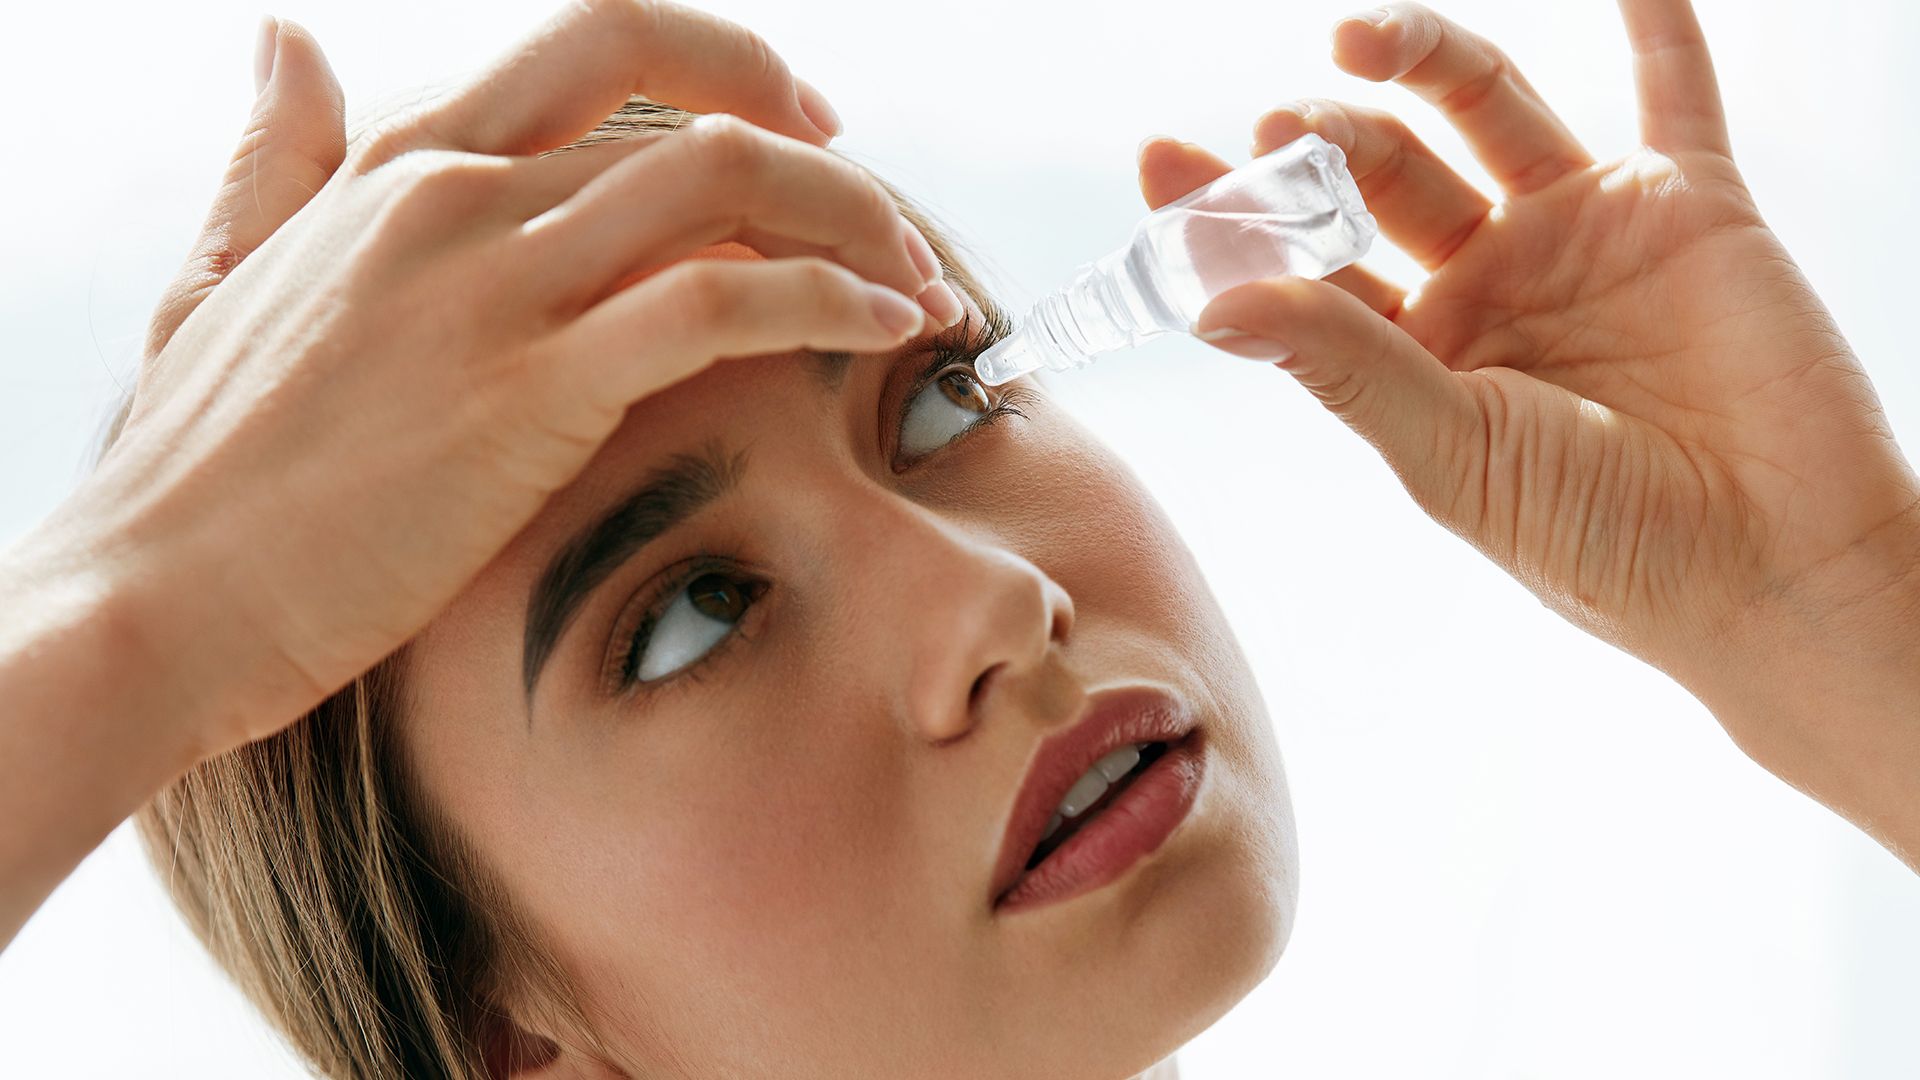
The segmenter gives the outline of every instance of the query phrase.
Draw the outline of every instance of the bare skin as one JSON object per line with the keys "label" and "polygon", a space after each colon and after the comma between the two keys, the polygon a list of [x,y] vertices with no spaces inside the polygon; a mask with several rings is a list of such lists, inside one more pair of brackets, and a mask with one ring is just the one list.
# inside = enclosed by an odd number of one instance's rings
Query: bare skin
{"label": "bare skin", "polygon": [[[636,1062],[794,1072],[782,1048],[804,1045],[810,1067],[855,1073],[934,1039],[950,1068],[1170,1080],[1172,1050],[1230,1007],[1277,959],[1292,912],[1293,840],[1277,754],[1249,676],[1183,546],[1124,470],[1037,394],[1027,416],[969,430],[910,471],[895,472],[899,364],[936,325],[980,312],[928,284],[910,241],[858,178],[821,160],[823,104],[740,29],[680,9],[613,3],[583,6],[464,93],[346,155],[331,74],[291,24],[260,119],[196,258],[158,317],[136,417],[115,456],[42,527],[0,558],[0,595],[18,616],[0,629],[0,902],[9,935],[112,825],[192,762],[273,731],[403,642],[421,646],[409,743],[436,797],[535,911],[617,1042],[618,1062],[561,1053],[527,1076],[609,1076]],[[1418,502],[1578,625],[1664,669],[1706,702],[1742,749],[1919,867],[1920,483],[1895,446],[1857,359],[1754,207],[1732,163],[1706,52],[1685,0],[1621,0],[1637,56],[1645,147],[1613,164],[1596,164],[1493,47],[1414,4],[1336,28],[1336,60],[1356,75],[1399,81],[1445,108],[1505,190],[1496,206],[1381,114],[1323,102],[1262,117],[1256,152],[1313,130],[1344,147],[1382,228],[1433,272],[1412,296],[1356,267],[1327,282],[1264,280],[1217,297],[1195,329],[1241,331],[1220,347],[1274,360],[1381,450]],[[754,440],[760,472],[695,545],[751,546],[781,594],[743,617],[729,659],[791,665],[776,688],[723,660],[649,705],[593,695],[658,564],[628,566],[560,649],[529,703],[502,684],[528,582],[565,533],[661,455],[711,432]],[[1025,752],[1091,685],[1157,680],[1202,697],[1221,736],[1211,801],[1165,856],[1116,887],[1003,926],[963,902]],[[753,182],[633,219],[653,142],[525,167],[525,154],[570,138],[641,86],[648,94],[741,116],[676,145]],[[1229,167],[1197,148],[1163,139],[1143,148],[1142,193],[1160,206]],[[894,1047],[818,1036],[834,1005],[886,1016],[911,1037]],[[823,395],[796,349],[858,352],[839,399]],[[659,1001],[717,962],[738,978],[728,998]],[[1088,965],[1101,965],[1126,995],[1086,995]],[[509,287],[486,268],[531,262],[547,270]],[[395,407],[415,419],[406,442],[378,437]],[[731,238],[767,259],[696,258]],[[728,229],[662,231],[702,212]],[[1112,525],[1103,546],[1061,521]],[[1151,995],[1121,976],[1154,973]]]}
{"label": "bare skin", "polygon": [[[1343,148],[1384,234],[1431,271],[1411,295],[1355,266],[1321,282],[1276,278],[1220,294],[1197,322],[1199,332],[1245,332],[1215,343],[1240,355],[1273,358],[1381,452],[1423,509],[1490,557],[1572,623],[1666,671],[1703,701],[1746,754],[1864,828],[1910,867],[1920,868],[1920,481],[1895,443],[1869,379],[1826,309],[1762,218],[1733,162],[1712,66],[1689,4],[1675,0],[1620,0],[1635,53],[1644,146],[1617,160],[1597,163],[1494,45],[1417,4],[1392,4],[1383,20],[1347,19],[1334,30],[1335,61],[1362,78],[1396,81],[1441,107],[1503,190],[1498,203],[1477,191],[1386,113],[1325,101],[1296,103],[1257,122],[1253,150],[1262,153],[1312,130]],[[1142,147],[1141,184],[1149,205],[1161,205],[1228,170],[1228,163],[1192,145],[1158,139]]]}
{"label": "bare skin", "polygon": [[[934,331],[982,324],[945,285],[926,287],[910,233],[867,177],[822,153],[805,97],[737,26],[612,2],[576,7],[473,87],[348,150],[339,137],[339,92],[312,42],[289,23],[257,125],[196,257],[158,315],[132,418],[102,468],[0,568],[14,622],[0,677],[14,707],[0,759],[37,766],[6,798],[7,913],[17,922],[118,819],[192,762],[280,727],[371,661],[410,642],[406,743],[433,798],[513,889],[584,990],[606,1054],[566,1049],[522,1062],[525,1076],[1003,1074],[1033,1067],[1092,1080],[1152,1068],[1243,996],[1279,958],[1294,902],[1292,828],[1276,745],[1250,672],[1187,550],[1123,464],[1029,384],[1018,413],[985,425],[957,362],[948,388],[907,392]],[[989,880],[1006,814],[1034,747],[1099,689],[1143,681],[1182,692],[1210,733],[1209,781],[1187,826],[1122,884],[1016,919],[995,918]],[[646,694],[608,695],[602,675],[659,589],[685,589],[658,546],[624,563],[562,635],[529,699],[519,664],[529,585],[567,537],[663,460],[719,440],[750,451],[751,471],[736,492],[658,543],[722,551],[768,586],[732,643]],[[526,154],[576,136],[637,87],[651,95],[738,112],[741,120],[540,160]],[[842,350],[856,357],[829,390],[800,350]],[[842,1038],[848,1014],[870,1017],[896,1041]],[[562,1043],[532,1007],[513,1016],[528,1037]],[[1086,977],[1113,988],[1151,982],[1154,994],[1087,995]]]}

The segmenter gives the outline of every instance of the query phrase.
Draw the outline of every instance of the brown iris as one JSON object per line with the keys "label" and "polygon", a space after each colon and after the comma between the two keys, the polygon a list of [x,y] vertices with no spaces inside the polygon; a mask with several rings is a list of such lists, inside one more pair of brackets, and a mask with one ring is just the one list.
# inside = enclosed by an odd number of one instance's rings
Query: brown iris
{"label": "brown iris", "polygon": [[707,617],[726,623],[736,622],[744,613],[748,600],[738,582],[717,573],[705,573],[694,579],[687,587],[689,601],[696,610]]}
{"label": "brown iris", "polygon": [[942,392],[957,405],[983,413],[993,407],[984,387],[966,372],[954,371],[942,376],[939,382]]}

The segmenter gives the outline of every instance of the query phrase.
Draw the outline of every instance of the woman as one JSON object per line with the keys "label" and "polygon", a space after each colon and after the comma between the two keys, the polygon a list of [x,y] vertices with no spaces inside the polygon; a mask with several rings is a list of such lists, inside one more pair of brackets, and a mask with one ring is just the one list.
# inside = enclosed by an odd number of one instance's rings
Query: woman
{"label": "woman", "polygon": [[[989,392],[966,375],[971,356],[1007,326],[946,243],[884,187],[822,148],[837,126],[825,104],[745,31],[684,8],[579,4],[474,83],[345,147],[337,90],[311,40],[286,23],[271,38],[258,141],[245,148],[197,258],[163,307],[127,421],[93,477],[0,564],[11,619],[0,647],[3,892],[9,933],[112,825],[139,806],[155,854],[202,938],[294,1043],[327,1075],[1172,1076],[1171,1054],[1263,978],[1285,945],[1294,895],[1294,840],[1278,753],[1244,661],[1183,546],[1126,469],[1025,380]],[[1598,166],[1490,45],[1412,4],[1342,23],[1335,56],[1350,72],[1399,81],[1446,109],[1507,194],[1497,209],[1384,115],[1323,102],[1262,117],[1256,151],[1314,130],[1343,146],[1386,234],[1434,271],[1416,301],[1354,268],[1327,282],[1261,281],[1216,298],[1195,330],[1292,373],[1382,451],[1419,502],[1578,624],[1665,669],[1705,701],[1744,750],[1920,866],[1920,743],[1911,711],[1920,571],[1920,490],[1846,344],[1755,211],[1731,162],[1699,31],[1684,0],[1623,0],[1637,52],[1647,150]],[[1228,168],[1192,146],[1156,140],[1140,162],[1148,204],[1165,203]],[[594,144],[539,158],[591,131],[634,92],[728,118],[679,130],[673,111],[633,106]]]}

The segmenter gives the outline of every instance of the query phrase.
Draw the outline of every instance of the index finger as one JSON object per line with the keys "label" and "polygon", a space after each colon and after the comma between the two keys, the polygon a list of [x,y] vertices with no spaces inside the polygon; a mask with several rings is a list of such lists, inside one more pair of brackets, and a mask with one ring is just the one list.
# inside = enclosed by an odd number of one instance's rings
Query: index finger
{"label": "index finger", "polygon": [[1642,137],[1648,147],[1667,152],[1697,149],[1732,156],[1724,110],[1707,45],[1690,0],[1618,0],[1632,47],[1641,112]]}
{"label": "index finger", "polygon": [[[836,133],[825,128],[837,125],[823,99],[793,76],[784,60],[760,36],[729,20],[666,0],[578,0],[468,82],[416,114],[412,132],[420,144],[501,156],[536,154],[563,146],[592,130],[636,94],[695,112],[728,112],[773,131],[822,146]],[[824,114],[819,125],[809,118],[807,107]]]}

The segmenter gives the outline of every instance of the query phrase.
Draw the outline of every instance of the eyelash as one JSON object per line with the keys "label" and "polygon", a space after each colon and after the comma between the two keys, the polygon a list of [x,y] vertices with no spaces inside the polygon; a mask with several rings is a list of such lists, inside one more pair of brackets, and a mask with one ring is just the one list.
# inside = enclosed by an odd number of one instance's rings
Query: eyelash
{"label": "eyelash", "polygon": [[[616,695],[644,689],[649,695],[672,685],[688,685],[699,680],[701,669],[742,640],[751,640],[742,629],[770,586],[765,580],[740,572],[737,561],[725,555],[703,551],[683,560],[686,568],[672,577],[649,596],[639,624],[632,633],[623,637],[626,647],[616,654],[618,667],[609,673],[609,687]],[[644,683],[637,679],[639,656],[662,615],[678,594],[699,577],[716,572],[726,574],[748,594],[749,600],[746,612],[721,640],[692,663],[663,677]]]}
{"label": "eyelash", "polygon": [[[609,690],[617,696],[653,695],[673,687],[687,687],[701,681],[703,670],[738,644],[752,639],[742,629],[771,585],[766,580],[739,573],[737,562],[724,554],[702,551],[685,560],[686,569],[652,592],[635,632],[624,637],[625,647],[615,654],[618,664],[608,674]],[[719,642],[690,664],[661,678],[643,683],[637,678],[639,657],[658,621],[681,590],[704,574],[734,572],[733,581],[745,587],[750,597],[746,612]],[[958,370],[978,383],[972,364],[984,347],[957,346],[937,343],[929,363],[902,396],[902,409],[930,385]],[[1020,404],[1032,404],[1033,396],[1023,388],[1012,385],[1001,390],[999,401],[941,447],[914,459],[914,464],[1011,415],[1027,417]]]}
{"label": "eyelash", "polygon": [[[930,362],[909,386],[902,398],[902,409],[928,387],[957,370],[980,386],[973,364],[979,353],[984,351],[984,345],[978,348],[940,344],[935,347]],[[1032,404],[1033,398],[1024,387],[1008,386],[1001,390],[998,402],[968,425],[963,431],[945,444],[914,459],[909,465],[931,456],[978,431],[1011,415],[1027,417],[1020,404]]]}

